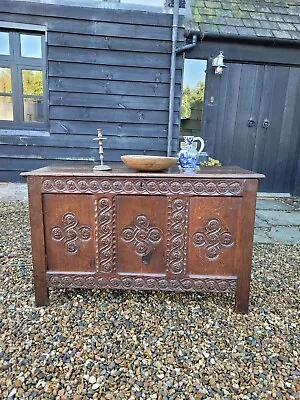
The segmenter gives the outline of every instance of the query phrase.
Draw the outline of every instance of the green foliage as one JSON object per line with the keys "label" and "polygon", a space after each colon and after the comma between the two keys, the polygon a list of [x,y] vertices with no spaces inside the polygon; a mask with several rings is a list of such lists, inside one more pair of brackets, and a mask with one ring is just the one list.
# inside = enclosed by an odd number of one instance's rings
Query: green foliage
{"label": "green foliage", "polygon": [[221,165],[220,161],[211,157],[209,157],[208,160],[200,163],[201,166],[221,166]]}
{"label": "green foliage", "polygon": [[189,86],[184,87],[182,94],[181,109],[181,118],[190,118],[191,114],[191,109],[192,105],[196,102],[202,102],[204,97],[204,82],[200,81],[199,81],[196,87],[192,88]]}
{"label": "green foliage", "polygon": [[11,93],[11,76],[10,69],[8,68],[0,68],[0,92],[7,93]]}
{"label": "green foliage", "polygon": [[29,95],[35,95],[42,96],[43,94],[43,86],[42,71],[23,70],[22,72],[23,84],[23,93]]}
{"label": "green foliage", "polygon": [[[23,90],[23,95],[32,95],[43,96],[43,72],[35,70],[22,70]],[[9,68],[0,68],[0,92],[11,93],[11,73]]]}

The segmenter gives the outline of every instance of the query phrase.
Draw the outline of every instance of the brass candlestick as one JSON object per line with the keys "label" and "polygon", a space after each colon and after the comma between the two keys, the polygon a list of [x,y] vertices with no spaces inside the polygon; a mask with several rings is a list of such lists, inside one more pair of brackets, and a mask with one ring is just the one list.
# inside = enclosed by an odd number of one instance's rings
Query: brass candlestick
{"label": "brass candlestick", "polygon": [[102,171],[109,170],[113,169],[110,166],[106,165],[104,165],[103,160],[104,162],[104,157],[103,140],[104,138],[103,138],[101,129],[97,129],[97,138],[92,139],[98,141],[99,149],[99,153],[100,165],[95,165],[93,169],[95,171]]}

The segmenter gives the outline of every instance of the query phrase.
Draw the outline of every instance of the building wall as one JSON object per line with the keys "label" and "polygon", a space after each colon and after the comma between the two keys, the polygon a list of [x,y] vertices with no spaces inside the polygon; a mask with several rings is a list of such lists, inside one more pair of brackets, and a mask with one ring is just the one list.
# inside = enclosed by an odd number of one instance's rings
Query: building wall
{"label": "building wall", "polygon": [[[32,2],[1,0],[0,5],[0,21],[9,25],[14,23],[40,25],[45,26],[47,34],[47,67],[49,94],[49,136],[32,135],[25,131],[15,134],[9,131],[0,130],[0,181],[10,181],[19,180],[19,172],[54,163],[70,161],[92,162],[98,158],[97,144],[93,140],[97,133],[97,128],[101,128],[106,139],[104,143],[106,161],[119,161],[122,154],[145,154],[166,155],[167,141],[172,23],[172,15],[147,11],[89,8]],[[177,150],[182,71],[183,63],[182,56],[177,56],[173,150]],[[179,40],[183,40],[183,28],[180,28]]]}
{"label": "building wall", "polygon": [[[263,192],[300,194],[300,169],[298,163],[300,152],[300,62],[299,43],[290,44],[278,42],[258,40],[251,43],[233,43],[232,39],[226,41],[221,39],[201,42],[186,56],[190,58],[207,59],[207,66],[201,130],[200,134],[204,139],[206,143],[205,149],[209,155],[221,161],[222,165],[237,165],[241,167],[265,174],[266,178],[260,182],[259,190]],[[212,59],[218,55],[221,50],[224,54],[226,67],[221,76],[215,74],[212,65]]]}

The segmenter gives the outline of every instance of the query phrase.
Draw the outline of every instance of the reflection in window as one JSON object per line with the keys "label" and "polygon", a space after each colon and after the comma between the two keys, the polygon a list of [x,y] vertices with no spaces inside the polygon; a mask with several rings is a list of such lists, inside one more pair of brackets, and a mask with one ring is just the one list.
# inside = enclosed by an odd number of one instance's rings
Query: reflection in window
{"label": "reflection in window", "polygon": [[43,94],[43,75],[42,71],[34,70],[24,70],[26,69],[22,70],[22,80],[23,94],[26,95],[35,95],[42,96]]}
{"label": "reflection in window", "polygon": [[181,125],[180,134],[184,136],[201,136],[202,112],[203,108],[207,62],[206,60],[196,60],[186,59],[184,65],[183,86],[181,108]]}
{"label": "reflection in window", "polygon": [[0,120],[11,121],[13,121],[13,110],[12,97],[10,96],[1,96],[0,94]]}
{"label": "reflection in window", "polygon": [[42,58],[42,37],[39,35],[20,34],[21,52],[21,56],[23,57],[38,58]]}
{"label": "reflection in window", "polygon": [[22,69],[22,86],[24,98],[23,99],[23,117],[25,122],[44,122],[44,103],[42,98],[43,94],[43,72],[38,70],[34,70]]}
{"label": "reflection in window", "polygon": [[9,37],[9,33],[7,32],[0,32],[0,55],[8,55],[10,54]]}
{"label": "reflection in window", "polygon": [[199,108],[202,104],[204,96],[205,76],[206,72],[207,60],[194,60],[186,59],[185,62],[184,67],[183,84],[182,101],[181,118],[191,118],[192,108]]}
{"label": "reflection in window", "polygon": [[11,76],[11,72],[10,68],[4,68],[0,67],[0,93],[11,93],[12,91]]}
{"label": "reflection in window", "polygon": [[2,68],[1,66],[0,71],[0,120],[12,121],[13,119],[13,111],[12,96],[10,95],[12,92],[11,76],[11,72],[10,68]]}
{"label": "reflection in window", "polygon": [[24,98],[24,103],[23,101],[24,109],[24,121],[27,122],[43,122],[44,120],[44,106],[43,101],[42,99],[30,98]]}

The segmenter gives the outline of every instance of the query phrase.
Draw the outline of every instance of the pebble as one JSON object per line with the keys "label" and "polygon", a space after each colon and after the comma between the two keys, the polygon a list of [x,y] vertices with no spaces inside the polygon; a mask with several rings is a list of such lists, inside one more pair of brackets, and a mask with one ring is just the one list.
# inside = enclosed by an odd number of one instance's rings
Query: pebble
{"label": "pebble", "polygon": [[229,295],[186,293],[140,292],[109,290],[71,290],[59,289],[50,291],[50,307],[35,308],[34,299],[28,207],[27,202],[0,202],[0,335],[2,342],[0,350],[0,399],[41,399],[74,400],[101,399],[210,400],[299,399],[299,357],[300,353],[298,323],[300,245],[256,245],[254,249],[250,304],[249,315],[236,314],[233,310],[234,298]]}
{"label": "pebble", "polygon": [[97,390],[101,385],[99,383],[95,383],[92,387],[93,390]]}
{"label": "pebble", "polygon": [[96,377],[92,376],[90,377],[89,377],[88,381],[90,382],[88,383],[95,384],[97,380]]}

